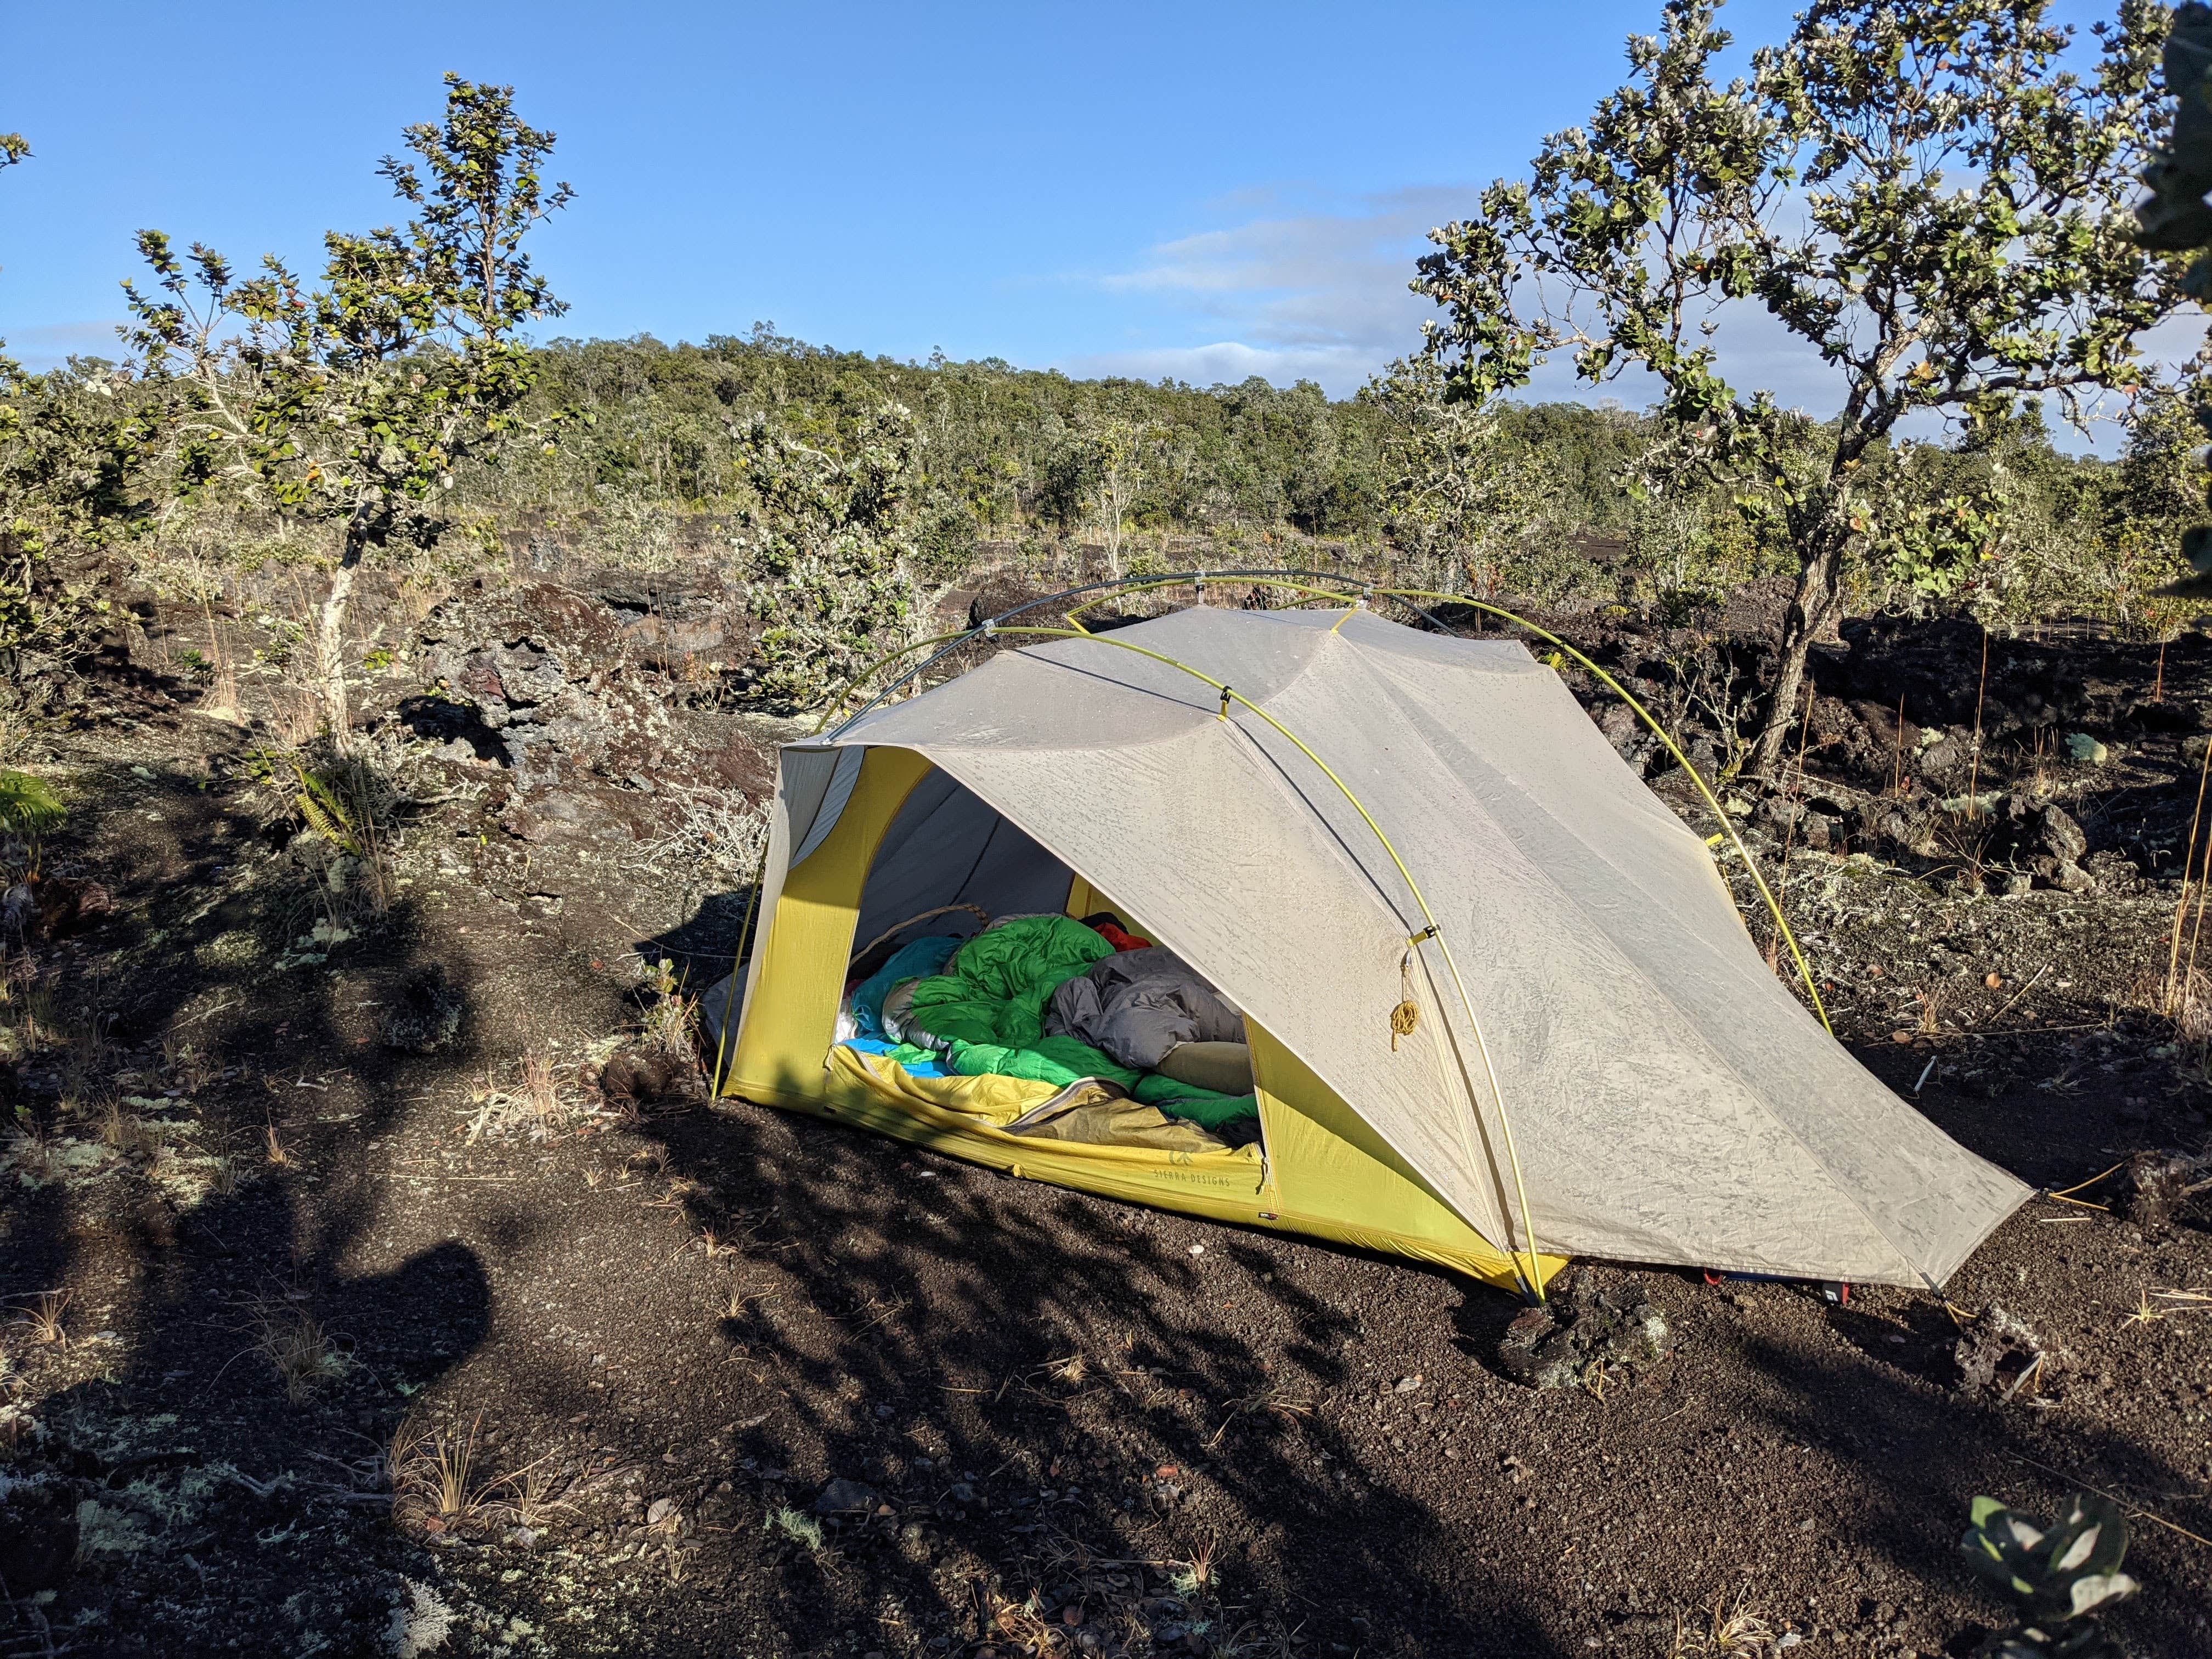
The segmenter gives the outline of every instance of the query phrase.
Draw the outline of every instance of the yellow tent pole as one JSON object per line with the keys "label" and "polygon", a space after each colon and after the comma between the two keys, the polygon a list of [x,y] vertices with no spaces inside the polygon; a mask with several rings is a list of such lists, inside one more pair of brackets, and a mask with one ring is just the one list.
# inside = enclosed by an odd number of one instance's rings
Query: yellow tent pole
{"label": "yellow tent pole", "polygon": [[735,1028],[736,975],[743,968],[758,909],[768,858],[768,848],[765,842],[756,870],[732,962],[730,988],[726,995],[722,1033],[719,1042],[711,1098],[720,1100]]}
{"label": "yellow tent pole", "polygon": [[1524,617],[1503,608],[1464,596],[1425,590],[1378,588],[1374,591],[1397,598],[1419,599],[1467,606],[1493,615],[1528,630],[1571,657],[1606,684],[1642,720],[1686,773],[1731,841],[1771,915],[1780,935],[1787,944],[1817,1016],[1832,1036],[1833,1028],[1806,959],[1778,902],[1725,810],[1703,777],[1665,727],[1613,676],[1575,647]]}
{"label": "yellow tent pole", "polygon": [[[1010,635],[1087,640],[1134,653],[1192,676],[1220,693],[1224,707],[1232,701],[1259,717],[1297,749],[1336,787],[1370,830],[1401,875],[1427,925],[1424,933],[1410,938],[1408,944],[1416,949],[1425,937],[1436,939],[1475,1041],[1498,1115],[1516,1190],[1528,1256],[1528,1283],[1539,1303],[1545,1299],[1538,1246],[1522,1170],[1506,1105],[1475,1010],[1451,950],[1413,875],[1387,835],[1356,793],[1313,749],[1280,721],[1226,684],[1172,657],[1109,635],[1091,635],[1079,630],[1030,627],[1007,627],[994,631]],[[1461,1135],[1471,1165],[1478,1162],[1462,1123]]]}
{"label": "yellow tent pole", "polygon": [[981,630],[963,629],[912,642],[873,660],[851,676],[826,705],[825,711],[811,735],[818,736],[852,692],[878,670],[915,652],[962,639]]}

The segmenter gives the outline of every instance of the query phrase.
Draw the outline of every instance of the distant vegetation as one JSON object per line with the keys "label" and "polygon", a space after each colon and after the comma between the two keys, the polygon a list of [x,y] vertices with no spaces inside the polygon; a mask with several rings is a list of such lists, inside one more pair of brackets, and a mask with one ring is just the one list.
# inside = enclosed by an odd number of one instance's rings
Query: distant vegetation
{"label": "distant vegetation", "polygon": [[[558,447],[466,477],[469,501],[522,540],[525,524],[560,526],[616,562],[651,562],[746,510],[757,497],[744,455],[752,416],[836,451],[889,404],[909,410],[914,450],[911,511],[922,575],[942,582],[967,573],[981,544],[1089,545],[1103,561],[1115,522],[1100,506],[1113,457],[1101,434],[1126,433],[1119,520],[1124,562],[1157,562],[1161,537],[1266,562],[1303,539],[1340,543],[1353,557],[1428,557],[1441,580],[1547,601],[1575,595],[1691,605],[1747,578],[1797,570],[1786,530],[1762,504],[1717,481],[1639,491],[1637,475],[1675,438],[1664,417],[1580,404],[1499,402],[1457,456],[1427,434],[1449,407],[1406,392],[1407,369],[1340,400],[1306,381],[1285,390],[1259,380],[1208,388],[1014,369],[1000,362],[914,363],[802,343],[759,325],[749,335],[670,347],[650,339],[553,343],[541,352],[540,415],[572,404],[591,419],[564,428]],[[1860,606],[1969,604],[1996,621],[2075,613],[2156,628],[2179,614],[2145,596],[2182,568],[2171,544],[2197,509],[2200,439],[2181,395],[2163,388],[2136,398],[2123,455],[2112,462],[2061,452],[2033,408],[1952,441],[1891,441],[1875,460],[1906,498],[1920,534],[1889,531],[1851,575]],[[1456,470],[1507,476],[1505,493],[1477,523],[1437,526],[1424,511]],[[1795,441],[1813,448],[1834,426],[1799,419]]]}
{"label": "distant vegetation", "polygon": [[[143,234],[150,271],[122,358],[29,374],[0,356],[0,665],[64,659],[102,625],[85,555],[125,558],[167,596],[208,608],[255,570],[306,584],[331,719],[343,732],[345,594],[365,557],[421,582],[562,562],[710,568],[763,621],[764,686],[791,705],[920,627],[933,598],[1008,565],[1040,577],[1201,566],[1339,564],[1526,602],[1645,604],[1690,622],[1748,579],[1787,576],[1796,591],[1767,726],[1790,701],[1793,663],[1844,609],[1961,609],[1997,626],[2069,614],[2162,632],[2187,613],[2157,591],[2187,568],[2176,550],[2203,495],[2197,371],[2148,372],[2132,343],[2179,303],[2181,258],[2133,238],[2134,180],[2167,128],[2152,76],[2167,15],[2128,0],[2087,62],[2033,0],[1964,0],[1929,19],[1850,0],[1820,0],[1745,80],[1717,82],[1715,6],[1674,0],[1588,125],[1547,139],[1528,177],[1483,192],[1413,276],[1440,308],[1436,328],[1356,396],[1332,400],[1313,384],[1195,386],[1017,369],[1000,361],[906,362],[793,340],[767,324],[698,344],[526,337],[564,308],[522,246],[568,191],[542,180],[555,138],[521,122],[508,89],[448,79],[446,118],[403,134],[410,159],[384,163],[407,223],[364,234],[331,233],[319,277],[269,264],[243,280],[216,253]],[[1762,306],[1842,377],[1846,406],[1819,420],[1723,381],[1704,323],[1718,304]],[[1531,366],[1557,349],[1601,392],[1631,363],[1661,392],[1651,410],[1522,401]],[[2124,454],[2106,462],[2054,448],[2044,410],[2103,394],[2124,422]],[[0,167],[33,159],[9,134]]]}

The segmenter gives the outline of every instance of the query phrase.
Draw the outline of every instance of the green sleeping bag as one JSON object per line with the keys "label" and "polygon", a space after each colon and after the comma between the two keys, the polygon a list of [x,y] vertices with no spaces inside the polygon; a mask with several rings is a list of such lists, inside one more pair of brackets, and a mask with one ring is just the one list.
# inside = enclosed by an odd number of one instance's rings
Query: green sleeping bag
{"label": "green sleeping bag", "polygon": [[999,1074],[1065,1086],[1085,1077],[1117,1084],[1141,1103],[1207,1127],[1258,1114],[1255,1095],[1226,1096],[1121,1066],[1102,1051],[1071,1036],[1043,1036],[1044,1012],[1058,987],[1114,953],[1114,948],[1089,927],[1067,916],[1014,917],[964,943],[943,974],[916,981],[905,1022],[946,1046],[941,1063],[959,1075]]}
{"label": "green sleeping bag", "polygon": [[1114,949],[1097,933],[1071,917],[1054,916],[1017,917],[985,931],[963,945],[944,973],[916,982],[907,1019],[939,1040],[1029,1047],[1042,1037],[1044,1011],[1060,984],[1086,971],[1096,962],[1114,954]]}

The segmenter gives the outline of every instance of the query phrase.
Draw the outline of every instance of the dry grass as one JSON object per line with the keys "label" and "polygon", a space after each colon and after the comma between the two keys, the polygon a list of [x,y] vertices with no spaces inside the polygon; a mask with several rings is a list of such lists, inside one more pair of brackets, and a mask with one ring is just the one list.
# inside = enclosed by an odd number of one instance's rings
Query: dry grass
{"label": "dry grass", "polygon": [[1041,1599],[1034,1591],[1021,1603],[1006,1602],[997,1608],[992,1622],[998,1633],[1018,1652],[1045,1654],[1054,1651],[1058,1645],[1061,1632],[1046,1618]]}
{"label": "dry grass", "polygon": [[754,879],[768,838],[768,817],[764,810],[735,790],[669,787],[656,799],[669,815],[670,829],[641,850],[641,867],[671,879],[681,890],[685,906],[696,892],[738,887]]}
{"label": "dry grass", "polygon": [[21,1316],[29,1328],[33,1342],[66,1348],[69,1342],[65,1322],[67,1310],[74,1298],[71,1291],[51,1290],[34,1294],[29,1307],[22,1310]]}
{"label": "dry grass", "polygon": [[[64,1102],[86,1100],[99,1091],[112,1067],[113,1051],[108,1039],[109,1017],[95,1014],[71,1022],[59,1037],[67,1045],[61,1072],[61,1091]],[[45,1003],[44,1036],[49,1039],[55,1035],[51,992],[40,985],[26,994],[26,1030],[36,1029],[39,1023],[33,1003],[41,1000]]]}
{"label": "dry grass", "polygon": [[[52,987],[38,977],[27,954],[11,960],[7,975],[0,988],[5,990],[14,1047],[19,1054],[29,1054],[53,1040],[58,1030]],[[64,1061],[64,1093],[69,1086],[69,1066]]]}
{"label": "dry grass", "polygon": [[552,1060],[542,1052],[534,1050],[523,1055],[520,1066],[520,1099],[526,1113],[540,1121],[550,1120],[563,1110]]}
{"label": "dry grass", "polygon": [[428,1428],[410,1416],[397,1430],[386,1454],[386,1477],[392,1494],[394,1517],[437,1532],[483,1523],[493,1518],[501,1507],[491,1497],[498,1484],[480,1468],[481,1412],[462,1426],[453,1423]]}
{"label": "dry grass", "polygon": [[471,1142],[489,1133],[520,1131],[537,1139],[547,1139],[582,1112],[579,1103],[564,1092],[563,1068],[541,1049],[533,1048],[520,1057],[510,1079],[501,1079],[500,1068],[493,1067],[468,1098],[473,1113],[467,1133]]}
{"label": "dry grass", "polygon": [[216,1077],[219,1068],[187,1040],[165,1038],[162,1044],[162,1072],[169,1085],[188,1094],[195,1092]]}
{"label": "dry grass", "polygon": [[696,1058],[696,1035],[699,1024],[698,998],[689,994],[672,963],[664,958],[653,969],[642,989],[652,995],[644,1010],[642,1042],[645,1048],[689,1064]]}
{"label": "dry grass", "polygon": [[252,1350],[265,1356],[284,1382],[288,1399],[295,1405],[305,1402],[320,1384],[343,1376],[350,1368],[351,1361],[312,1312],[293,1303],[258,1304],[253,1311],[255,1339]]}
{"label": "dry grass", "polygon": [[1209,1448],[1218,1446],[1231,1425],[1241,1418],[1269,1414],[1285,1425],[1294,1425],[1298,1419],[1314,1415],[1312,1401],[1291,1395],[1279,1387],[1269,1386],[1252,1395],[1229,1402],[1229,1413],[1208,1442]]}
{"label": "dry grass", "polygon": [[556,1496],[566,1484],[552,1466],[552,1458],[548,1455],[501,1479],[496,1487],[503,1495],[501,1505],[515,1523],[540,1533],[561,1516],[576,1514],[576,1506]]}
{"label": "dry grass", "polygon": [[137,1152],[158,1152],[161,1144],[160,1131],[133,1113],[125,1110],[119,1097],[109,1092],[101,1098],[99,1107],[98,1139],[118,1154],[127,1156]]}
{"label": "dry grass", "polygon": [[272,1122],[266,1123],[264,1129],[264,1160],[271,1168],[290,1168],[295,1162],[292,1154],[283,1145]]}
{"label": "dry grass", "polygon": [[1917,1029],[1922,1033],[1935,1034],[1942,1029],[1943,1013],[1952,997],[1955,988],[1948,981],[1938,981],[1914,994],[1918,1006]]}
{"label": "dry grass", "polygon": [[1771,1626],[1747,1605],[1748,1591],[1739,1588],[1734,1594],[1717,1592],[1708,1603],[1687,1613],[1677,1611],[1668,1659],[1769,1659],[1778,1651],[1778,1638]]}
{"label": "dry grass", "polygon": [[431,612],[453,594],[453,584],[439,574],[410,573],[401,579],[398,597],[399,610],[410,633],[418,631]]}
{"label": "dry grass", "polygon": [[26,1113],[20,1113],[15,1125],[9,1132],[8,1140],[9,1154],[22,1170],[42,1181],[52,1173],[52,1166],[51,1138],[35,1118]]}
{"label": "dry grass", "polygon": [[324,730],[326,723],[321,699],[306,688],[288,685],[269,687],[267,721],[276,747],[287,750],[297,750],[313,741]]}

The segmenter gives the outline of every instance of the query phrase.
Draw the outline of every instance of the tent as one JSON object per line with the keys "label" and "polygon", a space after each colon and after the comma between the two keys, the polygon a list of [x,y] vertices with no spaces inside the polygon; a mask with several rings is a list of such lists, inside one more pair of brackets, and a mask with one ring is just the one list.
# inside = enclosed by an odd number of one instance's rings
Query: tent
{"label": "tent", "polygon": [[[1424,633],[1362,611],[1237,611],[1196,607],[1101,635],[1005,650],[963,677],[781,750],[756,945],[725,999],[739,1014],[723,1054],[724,1092],[875,1129],[1025,1177],[1224,1220],[1407,1255],[1506,1285],[1578,1255],[1790,1277],[1939,1286],[2030,1190],[1948,1138],[1859,1066],[1778,981],[1753,943],[1707,847],[1622,763],[1555,674],[1516,643]],[[1109,911],[1184,958],[1244,1013],[1261,1121],[1257,1144],[1196,1150],[1039,1139],[1019,1122],[1054,1087],[1006,1077],[923,1077],[836,1040],[855,945],[928,933],[959,904],[991,915]]]}

